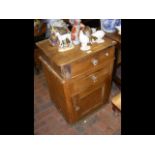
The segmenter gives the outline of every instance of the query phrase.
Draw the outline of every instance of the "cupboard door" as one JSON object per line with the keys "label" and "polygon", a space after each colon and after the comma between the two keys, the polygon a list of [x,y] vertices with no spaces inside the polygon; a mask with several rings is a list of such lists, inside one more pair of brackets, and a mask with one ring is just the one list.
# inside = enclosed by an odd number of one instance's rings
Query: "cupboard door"
{"label": "cupboard door", "polygon": [[106,77],[104,77],[104,79],[103,83],[99,86],[97,86],[91,89],[87,90],[84,91],[77,94],[73,96],[72,97],[72,102],[74,111],[77,119],[78,119],[86,114],[91,110],[96,108],[101,105],[107,103],[108,96],[109,96],[110,83],[109,79],[110,80],[108,76]]}

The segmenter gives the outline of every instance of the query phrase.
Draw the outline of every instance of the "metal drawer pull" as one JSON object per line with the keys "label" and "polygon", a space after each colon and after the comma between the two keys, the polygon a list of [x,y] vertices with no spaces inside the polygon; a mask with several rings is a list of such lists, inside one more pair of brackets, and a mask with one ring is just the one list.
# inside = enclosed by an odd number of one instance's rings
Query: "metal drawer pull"
{"label": "metal drawer pull", "polygon": [[78,96],[74,96],[73,99],[73,107],[75,111],[79,111],[80,109],[80,107],[76,104],[78,103],[78,99],[79,97]]}
{"label": "metal drawer pull", "polygon": [[108,51],[107,53],[105,53],[106,56],[110,56],[109,55]]}
{"label": "metal drawer pull", "polygon": [[98,64],[98,60],[96,59],[92,59],[91,61],[94,66],[96,66]]}
{"label": "metal drawer pull", "polygon": [[80,109],[80,107],[78,106],[73,107],[75,108],[75,111],[79,111]]}
{"label": "metal drawer pull", "polygon": [[75,111],[79,111],[80,109],[80,108],[74,101],[73,106],[75,110]]}
{"label": "metal drawer pull", "polygon": [[97,77],[94,75],[92,75],[91,78],[95,84],[96,80],[97,82]]}

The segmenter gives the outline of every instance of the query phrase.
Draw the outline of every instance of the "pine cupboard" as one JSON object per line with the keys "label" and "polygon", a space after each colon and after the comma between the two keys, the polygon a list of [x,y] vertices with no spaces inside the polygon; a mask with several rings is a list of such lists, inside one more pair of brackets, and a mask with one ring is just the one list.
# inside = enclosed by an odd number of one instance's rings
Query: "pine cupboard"
{"label": "pine cupboard", "polygon": [[86,115],[92,112],[96,109],[107,103],[109,97],[111,86],[112,75],[114,60],[114,55],[116,42],[108,38],[104,38],[104,43],[98,44],[93,44],[89,52],[84,52],[80,50],[80,45],[75,46],[74,49],[67,51],[62,53],[58,51],[57,47],[52,47],[48,40],[44,40],[37,43],[41,53],[40,58],[41,62],[42,62],[47,82],[51,99],[55,104],[58,110],[63,114],[65,119],[70,123],[74,123]]}

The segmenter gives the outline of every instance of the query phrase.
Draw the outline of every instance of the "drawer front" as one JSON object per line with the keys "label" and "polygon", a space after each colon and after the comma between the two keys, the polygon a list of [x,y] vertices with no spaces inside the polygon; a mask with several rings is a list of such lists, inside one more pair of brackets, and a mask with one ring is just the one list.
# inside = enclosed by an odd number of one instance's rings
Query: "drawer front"
{"label": "drawer front", "polygon": [[81,74],[91,69],[94,69],[100,66],[101,65],[105,64],[104,63],[112,58],[114,58],[114,46],[113,46],[109,48],[99,52],[93,55],[90,55],[90,56],[79,61],[75,62],[71,64],[71,76],[73,77]]}
{"label": "drawer front", "polygon": [[91,73],[91,74],[81,78],[79,78],[75,80],[73,80],[70,84],[70,92],[72,95],[85,91],[87,92],[88,90],[92,89],[97,86],[100,86],[104,80],[105,77],[110,75],[112,71],[113,63],[113,61],[109,61],[105,67],[95,72]]}

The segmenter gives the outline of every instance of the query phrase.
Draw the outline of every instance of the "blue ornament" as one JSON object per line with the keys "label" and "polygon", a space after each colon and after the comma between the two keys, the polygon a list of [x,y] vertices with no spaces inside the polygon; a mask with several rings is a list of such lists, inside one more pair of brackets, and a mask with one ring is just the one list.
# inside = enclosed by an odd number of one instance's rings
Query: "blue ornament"
{"label": "blue ornament", "polygon": [[119,19],[101,19],[101,29],[108,33],[114,33],[116,30],[116,26],[120,26],[121,24],[121,20]]}

